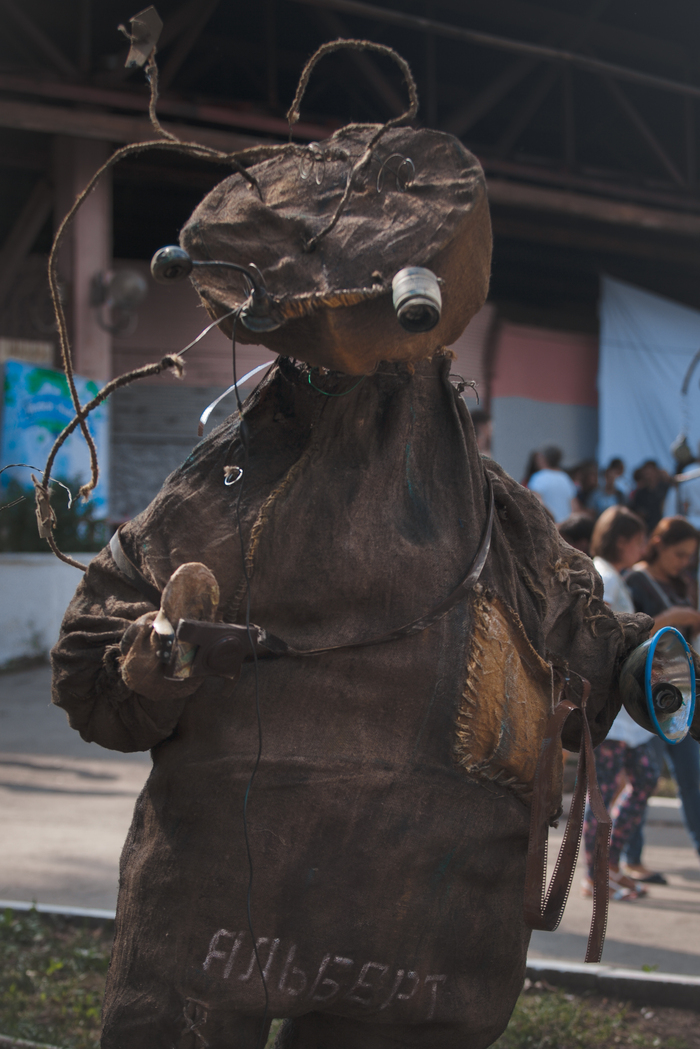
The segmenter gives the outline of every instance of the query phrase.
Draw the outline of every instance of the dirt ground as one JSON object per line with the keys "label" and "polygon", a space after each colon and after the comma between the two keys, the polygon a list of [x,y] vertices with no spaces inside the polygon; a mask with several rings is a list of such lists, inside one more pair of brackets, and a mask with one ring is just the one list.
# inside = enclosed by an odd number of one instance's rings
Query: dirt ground
{"label": "dirt ground", "polygon": [[[531,1046],[536,1049],[606,1049],[616,1046],[658,1047],[662,1049],[700,1049],[700,1012],[663,1007],[649,1006],[593,995],[578,995],[552,986],[545,981],[526,981],[509,1029],[496,1045],[495,1049],[518,1049]],[[566,1035],[567,1021],[579,1030],[570,1043]],[[540,1038],[525,1029],[527,1019],[535,1022]],[[559,1003],[557,1022],[551,1016]]]}

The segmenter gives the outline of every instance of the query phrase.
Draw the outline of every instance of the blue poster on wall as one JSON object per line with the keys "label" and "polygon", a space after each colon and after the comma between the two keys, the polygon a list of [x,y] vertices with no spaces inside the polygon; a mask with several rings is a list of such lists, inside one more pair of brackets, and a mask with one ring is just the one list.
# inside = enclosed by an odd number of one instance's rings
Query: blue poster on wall
{"label": "blue poster on wall", "polygon": [[[75,415],[65,375],[60,371],[9,359],[4,366],[4,392],[2,408],[2,428],[0,446],[0,468],[12,463],[24,463],[37,468],[40,475],[55,439]],[[100,466],[100,481],[90,500],[96,520],[108,515],[109,437],[109,412],[107,403],[103,403],[89,416],[88,427],[96,445]],[[53,472],[54,477],[71,484],[75,496],[78,486],[90,479],[89,452],[80,431],[75,430],[58,453]],[[30,473],[26,468],[13,467],[0,475],[0,496],[11,478],[28,488],[32,487]],[[100,387],[95,381],[75,376],[75,383],[80,401],[83,405],[94,397]]]}

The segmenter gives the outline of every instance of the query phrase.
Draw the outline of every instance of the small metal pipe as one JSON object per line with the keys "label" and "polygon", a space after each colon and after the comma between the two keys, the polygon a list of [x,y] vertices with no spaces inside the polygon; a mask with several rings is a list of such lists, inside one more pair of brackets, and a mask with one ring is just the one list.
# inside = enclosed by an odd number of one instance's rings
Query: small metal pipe
{"label": "small metal pipe", "polygon": [[151,272],[157,283],[168,284],[180,281],[192,274],[194,268],[221,267],[239,272],[246,278],[250,291],[249,298],[241,307],[240,318],[245,327],[256,332],[270,331],[280,326],[282,319],[275,310],[275,304],[268,294],[262,275],[254,264],[247,266],[223,260],[193,260],[185,250],[177,245],[169,245],[156,252],[151,262]]}

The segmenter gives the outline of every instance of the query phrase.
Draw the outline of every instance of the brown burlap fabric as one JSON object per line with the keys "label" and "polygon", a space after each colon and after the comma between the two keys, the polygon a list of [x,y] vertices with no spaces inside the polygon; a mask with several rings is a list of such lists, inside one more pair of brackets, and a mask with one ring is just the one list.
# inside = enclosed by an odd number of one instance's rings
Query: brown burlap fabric
{"label": "brown burlap fabric", "polygon": [[[294,364],[282,358],[245,407],[251,441],[241,506],[243,536],[252,576],[252,620],[303,649],[378,635],[436,605],[461,579],[478,546],[486,515],[484,469],[493,479],[497,510],[491,554],[475,594],[425,633],[385,645],[300,660],[269,660],[258,665],[263,754],[248,805],[248,827],[254,866],[251,911],[273,1017],[318,1014],[347,1021],[428,1032],[424,1044],[439,1049],[445,1024],[459,1024],[463,1049],[484,1049],[503,1030],[522,985],[529,932],[523,921],[523,885],[532,777],[545,717],[550,710],[549,660],[591,680],[590,716],[595,743],[603,738],[620,705],[615,682],[620,661],[650,630],[645,616],[614,616],[603,603],[601,583],[588,559],[562,542],[538,500],[478,453],[468,412],[448,381],[448,360],[441,358],[418,365],[414,374],[385,363],[345,398],[317,394]],[[183,684],[151,681],[144,696],[128,689],[119,672],[125,651],[143,642],[149,628],[131,624],[154,609],[126,582],[106,550],[92,562],[67,613],[54,654],[54,697],[84,738],[121,751],[152,748],[153,771],[139,800],[122,858],[116,939],[105,1002],[103,1049],[256,1045],[239,1033],[263,1012],[264,996],[246,917],[248,874],[242,824],[243,798],[258,747],[254,669],[248,663],[236,688],[221,678]],[[124,528],[124,544],[132,559],[161,590],[179,564],[200,560],[212,570],[221,588],[223,619],[242,622],[246,600],[235,512],[236,486],[224,486],[224,466],[244,462],[235,416],[197,447],[150,507]],[[336,393],[354,380],[325,379]]]}
{"label": "brown burlap fabric", "polygon": [[[371,371],[381,360],[417,360],[432,355],[439,347],[452,344],[486,300],[490,276],[491,230],[484,175],[478,160],[453,136],[426,129],[397,128],[387,131],[375,148],[371,161],[355,179],[349,201],[335,227],[308,252],[308,244],[329,222],[344,191],[349,173],[379,126],[357,125],[342,129],[321,145],[267,147],[244,154],[246,165],[259,184],[262,197],[238,174],[230,176],[205,197],[181,232],[181,245],[197,260],[221,260],[257,266],[286,323],[270,333],[248,332],[239,324],[236,336],[243,341],[263,344],[277,352],[352,375]],[[429,267],[442,280],[443,313],[440,322],[431,332],[409,335],[397,323],[391,300],[391,284],[396,272],[407,266]],[[213,317],[221,316],[247,299],[245,279],[222,268],[196,269],[193,281]],[[221,327],[230,334],[230,318]]]}

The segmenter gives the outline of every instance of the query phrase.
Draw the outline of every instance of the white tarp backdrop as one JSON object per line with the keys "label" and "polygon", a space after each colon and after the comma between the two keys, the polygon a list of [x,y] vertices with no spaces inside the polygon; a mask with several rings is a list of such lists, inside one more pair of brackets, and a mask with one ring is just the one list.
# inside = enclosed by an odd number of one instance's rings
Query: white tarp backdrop
{"label": "white tarp backdrop", "polygon": [[695,455],[700,439],[700,364],[693,376],[688,397],[687,416],[682,406],[681,387],[689,364],[700,347],[700,312],[609,277],[602,277],[600,312],[599,404],[599,460],[603,466],[614,456],[624,460],[628,475],[646,459],[655,459],[665,470],[674,468],[670,447],[687,419],[688,441]]}

